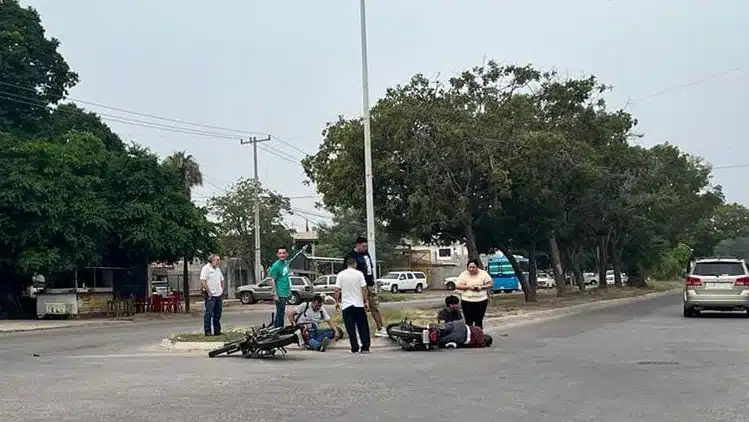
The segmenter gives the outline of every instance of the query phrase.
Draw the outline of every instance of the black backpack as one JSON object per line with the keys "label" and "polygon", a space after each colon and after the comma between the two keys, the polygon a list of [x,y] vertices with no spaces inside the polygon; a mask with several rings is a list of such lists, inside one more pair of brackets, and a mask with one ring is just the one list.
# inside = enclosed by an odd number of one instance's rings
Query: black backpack
{"label": "black backpack", "polygon": [[[301,315],[299,314],[296,315],[295,322],[298,324],[299,319],[303,316],[306,316],[306,314],[309,308],[309,302],[305,302],[305,307]],[[320,313],[320,319],[323,320],[324,320],[323,308],[321,306]]]}

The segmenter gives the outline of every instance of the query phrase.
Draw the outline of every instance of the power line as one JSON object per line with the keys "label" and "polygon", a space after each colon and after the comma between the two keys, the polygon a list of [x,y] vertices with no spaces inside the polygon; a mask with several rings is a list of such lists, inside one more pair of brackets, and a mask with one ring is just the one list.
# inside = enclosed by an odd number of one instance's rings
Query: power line
{"label": "power line", "polygon": [[[130,125],[155,129],[164,131],[205,137],[236,140],[239,137],[226,134],[195,129],[175,126],[118,116],[100,112],[96,114],[104,120],[116,122]],[[25,97],[3,91],[0,91],[0,99],[4,99],[9,101],[38,107],[47,108],[50,106],[30,97]],[[302,165],[300,160],[272,146],[267,145],[265,146],[259,146],[261,150],[289,162],[293,163],[297,165]],[[70,111],[57,108],[57,111],[72,114]]]}
{"label": "power line", "polygon": [[[67,100],[92,106],[148,118],[156,120],[160,120],[208,129],[220,130],[226,132],[231,132],[240,136],[268,135],[277,141],[292,148],[306,156],[308,153],[295,145],[274,135],[265,133],[236,129],[220,126],[207,124],[146,113],[136,111],[95,102],[84,100],[78,98],[67,96]],[[0,85],[3,85],[35,93],[38,93],[35,89],[6,82],[0,80]]]}

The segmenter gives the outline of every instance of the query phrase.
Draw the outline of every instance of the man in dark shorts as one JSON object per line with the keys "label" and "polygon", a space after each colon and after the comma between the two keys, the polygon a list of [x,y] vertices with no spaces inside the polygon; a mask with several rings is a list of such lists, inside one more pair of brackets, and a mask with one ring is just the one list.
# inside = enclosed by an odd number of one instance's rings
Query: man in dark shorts
{"label": "man in dark shorts", "polygon": [[383,325],[379,309],[378,285],[377,287],[374,277],[374,265],[368,252],[367,245],[367,239],[363,237],[357,237],[355,246],[352,251],[348,252],[344,258],[345,263],[349,257],[353,257],[357,261],[356,269],[363,273],[367,286],[369,308],[376,326],[375,337],[387,337],[387,333]]}

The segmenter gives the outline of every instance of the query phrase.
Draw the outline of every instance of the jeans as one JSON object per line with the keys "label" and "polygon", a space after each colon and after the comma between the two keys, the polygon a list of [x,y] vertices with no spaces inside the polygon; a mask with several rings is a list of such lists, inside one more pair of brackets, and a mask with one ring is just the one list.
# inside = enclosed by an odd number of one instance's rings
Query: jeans
{"label": "jeans", "polygon": [[207,336],[211,334],[211,323],[213,326],[213,334],[217,334],[221,333],[221,326],[220,321],[222,313],[223,303],[222,297],[218,296],[210,296],[205,299],[204,328],[204,332]]}
{"label": "jeans", "polygon": [[285,313],[286,307],[287,297],[279,297],[277,301],[275,301],[276,309],[274,320],[274,327],[279,328],[284,327],[285,323]]}
{"label": "jeans", "polygon": [[461,301],[461,305],[463,312],[464,318],[466,325],[470,326],[474,325],[478,327],[483,328],[483,320],[487,309],[488,303],[488,299],[478,302],[473,302]]}
{"label": "jeans", "polygon": [[[355,353],[360,351],[365,352],[369,352],[370,346],[370,331],[366,312],[364,307],[350,306],[342,310],[342,315],[347,333],[350,341],[351,351]],[[359,345],[359,340],[361,340],[361,349]]]}
{"label": "jeans", "polygon": [[335,330],[328,328],[323,329],[317,329],[312,331],[308,340],[308,344],[311,348],[318,351],[324,338],[327,338],[332,340],[335,336]]}

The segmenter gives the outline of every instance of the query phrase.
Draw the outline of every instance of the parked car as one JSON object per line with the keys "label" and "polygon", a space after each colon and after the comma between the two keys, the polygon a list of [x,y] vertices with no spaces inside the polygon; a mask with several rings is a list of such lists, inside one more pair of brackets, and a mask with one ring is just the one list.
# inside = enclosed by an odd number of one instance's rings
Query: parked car
{"label": "parked car", "polygon": [[554,288],[556,285],[554,278],[545,272],[537,272],[537,287],[542,288]]}
{"label": "parked car", "polygon": [[[590,286],[594,287],[599,285],[598,277],[598,273],[589,272],[584,274],[584,278],[586,281],[586,285],[590,285]],[[611,285],[615,284],[614,270],[608,270],[606,274],[606,279],[607,285]],[[628,279],[628,274],[621,272],[622,283],[626,283]]]}
{"label": "parked car", "polygon": [[451,290],[449,291],[455,290],[458,277],[448,277],[444,280],[443,284],[447,290]]}
{"label": "parked car", "polygon": [[706,310],[715,311],[730,311],[739,310],[747,312],[749,318],[749,273],[744,259],[732,258],[707,258],[695,261],[685,279],[683,299],[683,314],[685,318],[699,315],[700,311]]}
{"label": "parked car", "polygon": [[[246,285],[238,287],[235,291],[234,296],[244,304],[252,304],[261,301],[272,301],[273,299],[271,288],[271,278],[266,278],[259,283],[252,285]],[[313,284],[305,277],[301,276],[290,276],[291,288],[291,295],[288,300],[288,305],[296,305],[302,302],[311,300],[314,296]]]}
{"label": "parked car", "polygon": [[405,271],[395,271],[387,273],[384,277],[377,280],[380,287],[383,291],[389,291],[393,293],[396,293],[400,291],[408,291],[412,290],[417,293],[420,293],[429,286],[424,272]]}
{"label": "parked car", "polygon": [[317,278],[313,283],[313,289],[316,294],[329,295],[333,295],[336,281],[336,275],[324,275]]}

